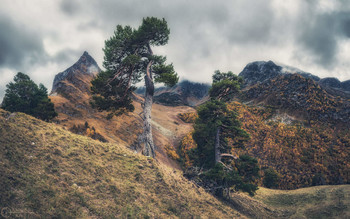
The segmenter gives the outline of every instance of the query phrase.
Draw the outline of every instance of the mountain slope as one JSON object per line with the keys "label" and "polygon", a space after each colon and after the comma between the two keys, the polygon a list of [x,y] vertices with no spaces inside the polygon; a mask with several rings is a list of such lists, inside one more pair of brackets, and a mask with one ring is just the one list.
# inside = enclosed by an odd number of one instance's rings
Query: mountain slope
{"label": "mountain slope", "polygon": [[279,66],[271,61],[267,62],[254,62],[247,65],[239,75],[244,78],[244,88],[241,97],[242,101],[248,101],[256,105],[269,105],[285,111],[301,120],[306,120],[309,124],[313,121],[319,121],[334,125],[350,126],[350,95],[347,86],[347,82],[341,82],[337,80],[325,79],[320,79],[312,74],[308,73],[288,67]]}
{"label": "mountain slope", "polygon": [[318,85],[314,80],[304,77],[298,74],[285,74],[277,77],[244,89],[242,95],[244,100],[252,101],[256,104],[270,105],[286,111],[293,116],[298,116],[300,119],[307,120],[310,124],[311,120],[325,122],[332,124],[341,124],[346,126],[350,125],[350,101],[347,100],[338,96],[334,96],[329,93]]}
{"label": "mountain slope", "polygon": [[[76,132],[85,135],[91,135],[91,130],[95,130],[95,132],[102,136],[101,138],[113,143],[117,143],[131,149],[138,136],[142,131],[142,120],[140,116],[142,112],[141,103],[143,99],[135,95],[134,100],[135,111],[130,113],[109,119],[108,112],[100,112],[92,108],[90,104],[91,96],[90,88],[93,75],[87,69],[99,69],[92,57],[85,52],[78,61],[64,72],[68,72],[64,78],[60,72],[55,78],[54,84],[58,84],[56,90],[54,85],[53,94],[49,97],[55,105],[55,109],[59,114],[55,122],[66,129],[75,131],[74,127],[84,127],[86,123],[90,128]],[[179,165],[166,154],[175,150],[179,143],[179,140],[191,129],[191,125],[184,122],[177,117],[178,113],[195,111],[192,107],[182,106],[173,107],[156,104],[153,104],[152,116],[153,120],[152,123],[155,146],[156,144],[157,159],[175,168],[180,169]]]}
{"label": "mountain slope", "polygon": [[73,134],[61,128],[54,124],[50,124],[21,113],[10,113],[0,109],[0,204],[3,217],[48,218],[242,218],[348,218],[350,214],[350,185],[315,187],[289,191],[273,190],[260,188],[254,198],[241,193],[234,193],[229,205],[225,204],[184,178],[181,171],[175,170],[154,160],[132,152],[123,146],[109,143],[102,143],[83,136]]}
{"label": "mountain slope", "polygon": [[278,189],[292,189],[314,185],[350,183],[350,132],[348,128],[339,128],[316,123],[310,127],[306,127],[295,118],[277,109],[271,108],[249,106],[236,102],[229,104],[230,109],[236,111],[244,129],[250,134],[251,138],[246,144],[245,149],[236,149],[232,152],[237,155],[247,153],[257,158],[262,169],[270,167],[276,170],[280,176]]}
{"label": "mountain slope", "polygon": [[24,211],[30,218],[73,218],[114,218],[119,217],[174,218],[208,217],[227,218],[239,218],[240,214],[216,199],[184,178],[180,172],[165,166],[152,159],[134,153],[122,146],[116,144],[104,143],[85,137],[73,134],[53,124],[46,123],[21,113],[9,113],[0,109],[0,207],[13,211]]}
{"label": "mountain slope", "polygon": [[[275,188],[282,189],[293,189],[317,185],[350,183],[350,132],[349,128],[329,126],[321,123],[316,123],[309,127],[305,126],[296,118],[278,109],[272,107],[254,106],[250,106],[237,102],[232,102],[227,104],[229,109],[236,112],[244,130],[250,135],[250,140],[246,142],[244,148],[233,148],[231,152],[234,156],[246,154],[256,158],[262,170],[269,168],[274,169],[280,177]],[[192,133],[188,133],[181,142],[181,152],[182,158],[186,166],[191,166],[191,161],[189,156],[191,149],[196,147],[192,137]],[[263,178],[264,172],[261,170],[261,177],[258,181],[259,186],[263,186]]]}
{"label": "mountain slope", "polygon": [[309,73],[303,71],[299,69],[281,64],[278,65],[271,61],[266,62],[264,61],[257,61],[247,64],[246,67],[238,75],[244,78],[244,86],[242,87],[247,87],[259,84],[268,82],[268,81],[287,74],[297,74],[307,79],[310,79],[332,94],[348,99],[350,99],[350,80],[342,82],[335,78],[325,78],[321,79],[318,77]]}

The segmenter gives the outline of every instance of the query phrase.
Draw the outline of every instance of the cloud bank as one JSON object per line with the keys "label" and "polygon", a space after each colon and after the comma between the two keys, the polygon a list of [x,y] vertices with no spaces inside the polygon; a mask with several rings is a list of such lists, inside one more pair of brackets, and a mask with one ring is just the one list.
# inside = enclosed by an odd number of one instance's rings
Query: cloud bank
{"label": "cloud bank", "polygon": [[350,80],[350,74],[350,4],[344,0],[284,0],[240,0],[232,1],[216,0],[189,1],[151,0],[147,1],[137,0],[124,1],[118,0],[57,0],[53,1],[35,0],[30,1],[18,0],[3,0],[0,10],[0,98],[4,95],[5,86],[13,77],[19,71],[29,74],[37,83],[42,83],[50,89],[55,74],[64,70],[74,63],[86,49],[102,66],[104,41],[112,35],[116,24],[129,25],[136,28],[140,24],[143,17],[149,16],[164,17],[168,22],[171,31],[169,45],[153,49],[168,57],[168,61],[173,63],[179,75],[183,78],[201,82],[210,82],[212,73],[217,69],[224,71],[230,70],[238,74],[247,63],[258,60],[271,60],[293,66],[321,77],[337,77],[341,80]]}

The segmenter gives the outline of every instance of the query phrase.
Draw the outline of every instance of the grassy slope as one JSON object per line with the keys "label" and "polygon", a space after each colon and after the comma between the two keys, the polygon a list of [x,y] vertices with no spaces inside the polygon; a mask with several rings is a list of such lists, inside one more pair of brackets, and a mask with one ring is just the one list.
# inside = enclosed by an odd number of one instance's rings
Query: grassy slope
{"label": "grassy slope", "polygon": [[131,152],[124,147],[109,143],[102,143],[83,136],[75,135],[53,124],[46,123],[21,113],[11,114],[0,109],[0,208],[6,207],[15,211],[23,211],[30,212],[29,217],[43,217],[47,218],[58,217],[65,218],[80,217],[98,218],[119,217],[172,218],[176,217],[187,218],[191,217],[214,218],[238,218],[240,214],[182,177],[182,173],[166,166],[154,160]]}
{"label": "grassy slope", "polygon": [[[138,134],[141,133],[142,121],[139,115],[142,111],[140,101],[134,101],[135,111],[127,114],[112,118],[111,120],[106,120],[107,112],[99,112],[91,108],[88,95],[82,95],[78,101],[76,102],[71,101],[59,95],[50,97],[55,106],[56,109],[59,113],[58,120],[60,126],[69,129],[74,125],[82,125],[86,121],[100,133],[110,142],[128,147],[134,143],[137,139]],[[175,168],[180,169],[179,164],[168,157],[164,148],[167,145],[173,148],[177,148],[178,144],[185,134],[189,132],[192,128],[192,125],[184,122],[177,117],[178,113],[189,112],[194,111],[194,109],[186,106],[170,107],[157,104],[153,104],[152,113],[152,123],[154,139],[158,159],[163,163]]]}
{"label": "grassy slope", "polygon": [[233,207],[246,216],[252,218],[283,218],[302,219],[311,218],[318,219],[341,218],[347,219],[350,218],[350,185],[339,185],[335,186],[318,186],[293,190],[274,190],[260,187],[255,196],[251,197],[242,193],[236,193],[232,194],[231,201]]}
{"label": "grassy slope", "polygon": [[263,188],[259,189],[254,199],[260,201],[271,209],[276,213],[278,212],[279,217],[292,218],[313,218],[318,219],[325,218],[350,218],[350,185],[340,185],[338,186],[319,186],[287,191],[283,190],[274,190]]}

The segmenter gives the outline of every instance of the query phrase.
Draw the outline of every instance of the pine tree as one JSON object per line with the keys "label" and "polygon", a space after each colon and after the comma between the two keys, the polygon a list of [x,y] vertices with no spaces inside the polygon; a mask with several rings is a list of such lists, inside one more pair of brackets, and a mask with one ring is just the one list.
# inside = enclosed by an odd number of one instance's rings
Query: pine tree
{"label": "pine tree", "polygon": [[52,119],[57,116],[57,114],[54,109],[54,105],[48,97],[47,90],[45,86],[41,84],[37,86],[34,81],[31,80],[29,76],[23,73],[19,72],[14,78],[14,82],[15,83],[11,82],[5,86],[7,87],[5,94],[1,107],[6,110],[12,112],[22,112],[28,114],[45,121],[48,121]]}
{"label": "pine tree", "polygon": [[[258,175],[259,168],[256,159],[243,155],[238,158],[234,157],[231,153],[234,147],[242,147],[244,142],[249,139],[248,133],[241,129],[241,123],[238,121],[236,113],[228,109],[225,101],[230,101],[239,92],[242,79],[238,77],[231,72],[223,73],[219,71],[215,71],[213,78],[213,82],[212,87],[209,92],[210,100],[197,109],[198,117],[194,125],[193,138],[197,145],[193,156],[197,165],[207,170],[203,176],[204,180],[210,180],[215,186],[215,191],[216,195],[229,197],[229,192],[231,187],[245,191],[252,195],[257,190],[257,186],[252,184]],[[229,139],[233,140],[234,144],[229,144]],[[223,160],[224,157],[231,158]]]}
{"label": "pine tree", "polygon": [[104,54],[105,53],[103,65],[107,71],[100,74],[93,83],[92,91],[96,94],[92,102],[101,109],[110,111],[113,110],[132,111],[131,93],[134,88],[132,85],[141,81],[143,76],[146,88],[145,93],[145,99],[143,105],[143,133],[139,136],[138,141],[139,146],[143,149],[143,153],[147,156],[155,157],[151,125],[151,113],[155,82],[162,83],[168,86],[172,86],[177,83],[178,77],[172,64],[166,64],[166,57],[162,56],[154,55],[151,46],[161,46],[167,44],[170,31],[165,20],[152,17],[143,18],[142,24],[136,30],[128,26],[124,26],[118,25],[113,36],[105,42]]}

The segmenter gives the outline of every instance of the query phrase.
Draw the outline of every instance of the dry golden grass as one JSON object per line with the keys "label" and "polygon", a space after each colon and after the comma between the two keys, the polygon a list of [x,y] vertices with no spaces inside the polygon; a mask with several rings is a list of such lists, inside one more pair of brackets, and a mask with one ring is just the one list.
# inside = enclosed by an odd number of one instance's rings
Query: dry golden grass
{"label": "dry golden grass", "polygon": [[339,185],[337,186],[318,186],[293,190],[273,190],[264,188],[260,188],[254,198],[262,202],[271,208],[284,213],[287,218],[318,218],[316,219],[324,218],[350,218],[350,185]]}
{"label": "dry golden grass", "polygon": [[[99,112],[91,107],[89,104],[89,95],[83,95],[74,102],[59,95],[57,96],[49,96],[54,104],[56,109],[59,113],[57,120],[60,126],[68,130],[74,125],[83,124],[87,122],[106,138],[110,143],[117,143],[126,147],[130,147],[137,139],[138,135],[142,132],[142,121],[140,117],[142,110],[139,96],[138,101],[134,101],[135,111],[127,114],[112,118],[110,121],[106,119],[108,112]],[[165,149],[166,145],[173,148],[176,151],[179,145],[180,140],[191,130],[192,126],[179,119],[177,115],[180,113],[191,112],[195,111],[193,108],[185,106],[171,107],[157,104],[153,104],[152,115],[153,134],[157,152],[157,160],[169,166],[180,169],[178,163],[168,156]]]}
{"label": "dry golden grass", "polygon": [[184,178],[181,171],[175,170],[153,159],[134,153],[123,146],[113,143],[102,143],[83,136],[73,134],[52,123],[46,123],[21,113],[11,114],[0,109],[0,208],[6,208],[15,211],[25,211],[26,216],[34,218],[50,218],[54,217],[63,218],[235,218],[242,217],[239,213],[216,199]]}
{"label": "dry golden grass", "polygon": [[317,219],[340,218],[350,218],[350,185],[339,185],[337,186],[318,186],[293,190],[274,190],[260,187],[255,196],[250,198],[247,194],[237,193],[232,194],[232,206],[240,212],[245,215],[252,218],[287,218],[300,219],[313,218]]}

